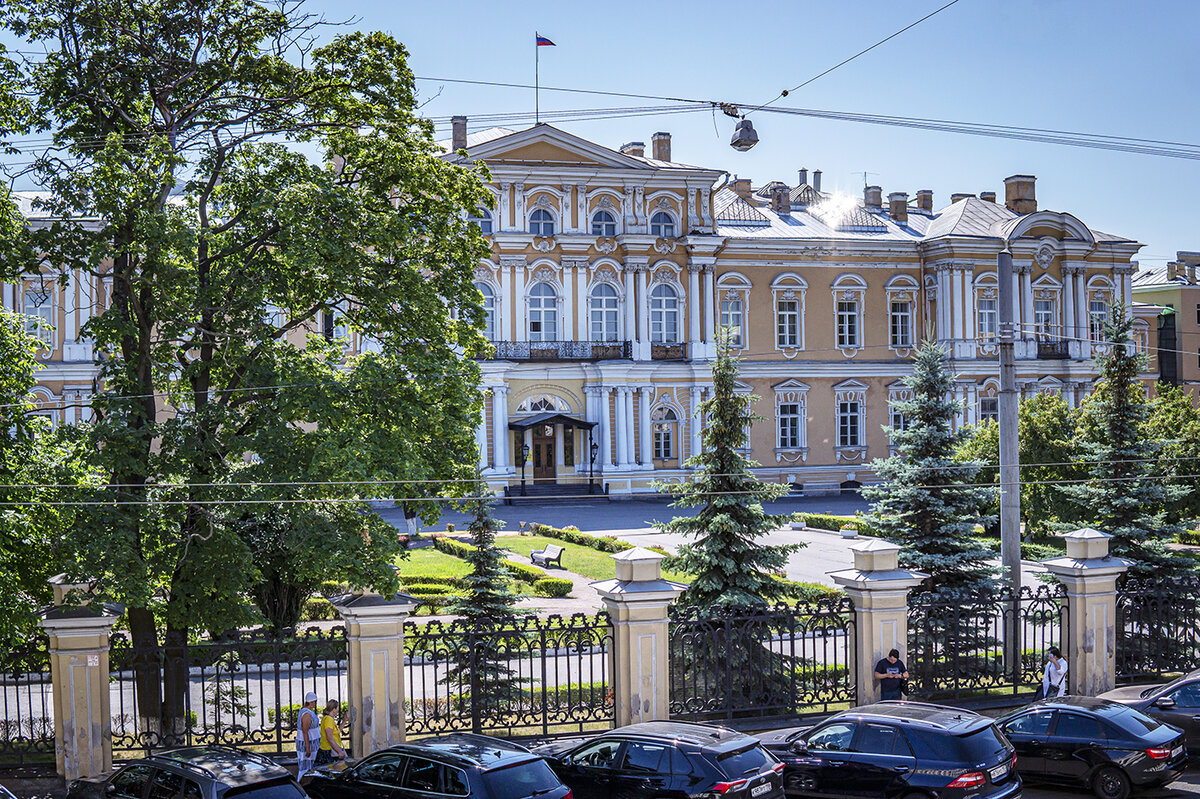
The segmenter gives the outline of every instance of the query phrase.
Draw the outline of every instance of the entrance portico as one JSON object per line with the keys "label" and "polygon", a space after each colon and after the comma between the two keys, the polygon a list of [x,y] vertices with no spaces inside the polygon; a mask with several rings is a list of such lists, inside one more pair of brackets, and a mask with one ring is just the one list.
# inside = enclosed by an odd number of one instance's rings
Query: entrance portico
{"label": "entrance portico", "polygon": [[[593,439],[593,429],[597,423],[559,412],[543,412],[511,420],[508,424],[509,430],[514,431],[514,452],[518,475],[524,476],[527,468],[532,467],[532,480],[534,484],[552,485],[558,482],[561,468],[561,476],[588,474],[590,494],[593,489],[594,465],[596,445]],[[575,429],[587,430],[586,444],[578,451]]]}

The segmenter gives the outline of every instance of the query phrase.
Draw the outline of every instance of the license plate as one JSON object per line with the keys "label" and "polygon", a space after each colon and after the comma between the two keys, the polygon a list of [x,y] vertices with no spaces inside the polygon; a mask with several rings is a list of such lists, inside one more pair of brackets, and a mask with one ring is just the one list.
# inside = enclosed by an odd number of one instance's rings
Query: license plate
{"label": "license plate", "polygon": [[998,782],[1008,775],[1009,765],[1002,765],[997,767],[996,767],[989,770],[989,776],[993,782]]}
{"label": "license plate", "polygon": [[1174,758],[1179,756],[1184,752],[1184,748],[1182,745],[1173,749],[1171,753],[1171,757]]}
{"label": "license plate", "polygon": [[752,787],[750,796],[760,796],[768,793],[771,789],[770,783],[765,783]]}

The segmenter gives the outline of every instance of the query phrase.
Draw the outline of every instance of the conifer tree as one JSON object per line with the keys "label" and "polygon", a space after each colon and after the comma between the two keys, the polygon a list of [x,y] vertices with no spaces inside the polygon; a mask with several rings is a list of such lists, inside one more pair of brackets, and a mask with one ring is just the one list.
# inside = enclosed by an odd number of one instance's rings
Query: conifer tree
{"label": "conifer tree", "polygon": [[862,489],[865,497],[872,501],[873,524],[883,537],[901,545],[900,562],[906,568],[931,574],[923,589],[939,591],[970,591],[988,586],[995,569],[987,562],[994,556],[975,540],[975,525],[986,522],[985,512],[992,498],[992,490],[974,485],[980,463],[956,460],[956,451],[966,432],[953,429],[953,418],[962,405],[951,398],[954,386],[945,351],[935,342],[926,338],[916,353],[913,373],[902,381],[913,393],[913,399],[897,402],[894,409],[907,421],[903,429],[889,430],[895,454],[872,464],[882,483]]}
{"label": "conifer tree", "polygon": [[1100,376],[1094,391],[1084,402],[1079,427],[1079,444],[1088,479],[1085,483],[1061,486],[1061,490],[1078,507],[1078,521],[1112,536],[1110,552],[1133,561],[1129,577],[1170,583],[1191,569],[1188,560],[1171,552],[1167,544],[1177,536],[1181,526],[1167,522],[1167,510],[1179,502],[1186,488],[1173,484],[1156,474],[1157,460],[1162,450],[1162,441],[1154,438],[1148,422],[1150,407],[1140,373],[1145,369],[1145,357],[1131,345],[1131,320],[1123,308],[1117,307],[1104,331],[1111,350],[1096,356]]}
{"label": "conifer tree", "polygon": [[730,354],[727,332],[722,331],[717,358],[712,366],[713,396],[699,406],[703,421],[702,452],[688,459],[686,465],[695,470],[694,481],[665,486],[675,498],[674,507],[701,507],[700,513],[692,517],[680,516],[658,527],[665,532],[679,534],[689,541],[680,547],[672,565],[695,578],[681,599],[681,604],[704,606],[760,606],[785,597],[785,586],[772,576],[784,568],[788,557],[799,545],[768,545],[761,539],[786,523],[790,517],[766,514],[762,503],[784,497],[790,486],[762,482],[750,470],[758,464],[743,455],[750,423],[756,419],[750,408],[757,397],[736,392],[738,360]]}

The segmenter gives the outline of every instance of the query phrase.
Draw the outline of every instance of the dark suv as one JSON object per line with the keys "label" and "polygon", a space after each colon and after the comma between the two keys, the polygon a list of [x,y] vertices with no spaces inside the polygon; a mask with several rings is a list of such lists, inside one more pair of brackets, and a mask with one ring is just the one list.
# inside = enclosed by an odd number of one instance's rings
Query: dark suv
{"label": "dark suv", "polygon": [[432,795],[494,799],[570,799],[570,790],[561,783],[545,760],[518,744],[482,735],[459,733],[423,739],[393,746],[375,753],[350,766],[343,763],[320,767],[302,776],[301,783],[313,799],[428,799]]}
{"label": "dark suv", "polygon": [[113,772],[72,781],[68,789],[68,799],[235,799],[304,799],[304,794],[292,776],[284,767],[261,755],[221,746],[185,748],[159,753],[131,763]]}
{"label": "dark suv", "polygon": [[781,773],[784,766],[754,738],[722,727],[674,722],[648,722],[619,728],[582,742],[558,741],[533,749],[548,758],[561,779],[572,789],[575,799],[624,799],[628,797],[727,797],[731,799],[783,799]]}
{"label": "dark suv", "polygon": [[785,787],[788,797],[825,796],[848,796],[884,799],[913,795],[938,799],[1014,799],[1020,795],[1022,782],[1015,768],[1015,750],[991,720],[971,711],[913,702],[883,702],[838,713],[815,727],[784,729],[758,736],[785,764]]}

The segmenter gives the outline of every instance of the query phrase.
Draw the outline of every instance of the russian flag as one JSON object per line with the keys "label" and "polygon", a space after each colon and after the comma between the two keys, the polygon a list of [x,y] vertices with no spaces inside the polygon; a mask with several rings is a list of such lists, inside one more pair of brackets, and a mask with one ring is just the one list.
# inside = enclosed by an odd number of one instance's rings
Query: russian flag
{"label": "russian flag", "polygon": [[554,42],[545,37],[543,37],[535,33],[535,42],[537,47],[544,46],[556,46]]}

